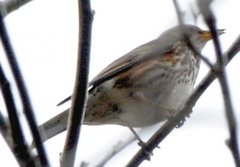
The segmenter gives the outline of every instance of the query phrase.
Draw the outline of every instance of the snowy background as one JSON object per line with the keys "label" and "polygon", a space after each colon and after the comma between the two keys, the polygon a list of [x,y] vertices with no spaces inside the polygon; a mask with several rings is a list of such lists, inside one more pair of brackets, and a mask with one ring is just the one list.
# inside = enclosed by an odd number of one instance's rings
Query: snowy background
{"label": "snowy background", "polygon": [[[57,103],[71,94],[74,82],[77,53],[78,24],[77,1],[59,0],[35,0],[7,16],[6,20],[13,45],[23,72],[36,114],[37,121],[40,124],[65,109],[69,104],[56,108]],[[95,12],[92,34],[92,40],[90,74],[90,80],[103,68],[117,58],[134,48],[157,37],[165,30],[177,24],[176,13],[172,1],[146,0],[91,0],[92,8]],[[225,167],[233,167],[234,165],[230,152],[225,143],[228,136],[224,114],[222,97],[218,82],[215,81],[200,99],[194,108],[194,112],[181,129],[175,129],[160,145],[160,149],[155,149],[151,162],[146,161],[141,165],[145,167],[165,166],[170,167],[180,166],[189,167],[210,167],[214,166]],[[112,125],[110,126],[83,126],[78,151],[76,166],[82,161],[90,162],[90,166],[94,166],[105,153],[116,143],[127,138],[133,134],[126,128]],[[216,0],[213,7],[218,21],[218,27],[226,29],[226,34],[220,37],[224,52],[229,47],[239,34],[240,30],[239,18],[240,14],[239,8],[240,4],[239,0]],[[240,85],[239,68],[240,58],[238,54],[227,67],[228,76],[234,108],[239,122],[240,122]],[[45,146],[52,166],[59,166],[59,154],[63,149],[64,133],[46,142]],[[114,157],[106,166],[122,167],[130,160],[139,148],[135,141],[134,143]],[[0,155],[1,165],[15,167],[16,163],[1,136],[0,138],[1,148]],[[186,0],[181,2],[181,8],[185,11],[186,23],[194,24],[191,9],[195,10],[194,1]],[[202,52],[214,63],[215,57],[211,41]],[[146,141],[160,125],[156,125],[145,130],[139,135]],[[1,50],[0,59],[3,66],[9,69],[3,51]],[[208,70],[202,63],[198,81],[203,77]],[[196,24],[203,29],[207,28],[200,17]],[[22,119],[23,115],[19,109],[19,114]],[[10,74],[8,78],[12,80]]]}

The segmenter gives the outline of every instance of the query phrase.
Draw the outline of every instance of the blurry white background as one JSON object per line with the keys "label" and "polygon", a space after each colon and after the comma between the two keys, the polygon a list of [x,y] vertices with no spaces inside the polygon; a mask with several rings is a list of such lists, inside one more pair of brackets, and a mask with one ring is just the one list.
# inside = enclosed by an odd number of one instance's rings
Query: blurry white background
{"label": "blurry white background", "polygon": [[[13,45],[23,72],[24,76],[36,113],[36,117],[39,124],[47,120],[69,106],[69,103],[61,107],[56,107],[57,103],[71,94],[73,88],[77,55],[78,22],[77,1],[57,0],[35,0],[6,17],[6,21]],[[91,0],[92,8],[95,12],[92,34],[92,40],[90,74],[90,79],[94,77],[97,73],[112,61],[134,48],[157,37],[165,30],[177,24],[176,13],[172,1],[146,0]],[[191,116],[180,129],[175,129],[160,145],[160,149],[155,149],[154,154],[150,162],[146,161],[140,166],[147,167],[163,166],[172,167],[178,166],[191,167],[210,167],[214,166],[223,167],[233,167],[234,163],[230,152],[225,143],[228,136],[224,114],[222,97],[218,82],[215,81],[198,101]],[[78,151],[76,167],[81,161],[88,161],[92,167],[115,143],[132,135],[127,128],[112,125],[95,127],[83,126]],[[220,38],[224,52],[239,35],[240,27],[238,19],[240,15],[239,8],[240,4],[239,0],[216,0],[213,7],[218,23],[218,27],[226,29],[226,34]],[[239,67],[240,59],[239,55],[232,60],[227,69],[233,104],[238,121],[240,121],[240,86]],[[64,133],[46,142],[45,146],[52,166],[59,166],[59,154],[63,149]],[[120,167],[125,165],[133,156],[140,147],[134,142],[110,161],[106,166]],[[0,136],[1,149],[0,154],[1,165],[13,167],[17,165],[5,143]],[[186,23],[194,24],[191,9],[195,10],[194,0],[181,1],[181,7],[185,11]],[[204,55],[214,62],[215,57],[211,41],[203,51]],[[140,136],[146,141],[160,125],[157,125],[144,131]],[[198,81],[203,77],[208,70],[202,63]],[[0,59],[3,66],[8,69],[4,54],[1,49]],[[207,28],[200,17],[196,24],[203,29]],[[19,110],[21,119],[23,114]]]}

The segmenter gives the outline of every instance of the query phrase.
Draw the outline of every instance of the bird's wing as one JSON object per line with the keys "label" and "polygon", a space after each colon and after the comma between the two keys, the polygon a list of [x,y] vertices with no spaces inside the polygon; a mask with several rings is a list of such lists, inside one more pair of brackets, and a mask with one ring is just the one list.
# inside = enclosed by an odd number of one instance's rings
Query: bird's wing
{"label": "bird's wing", "polygon": [[[158,38],[154,40],[140,46],[134,49],[125,55],[121,57],[113,62],[108,66],[101,71],[89,84],[90,88],[91,87],[90,91],[100,84],[116,76],[117,75],[127,71],[133,67],[133,66],[142,62],[145,60],[159,56],[164,55],[162,54],[171,50],[173,46],[168,42],[162,41]],[[72,96],[69,96],[69,97],[60,102],[58,105],[60,105],[70,100]]]}
{"label": "bird's wing", "polygon": [[99,73],[90,83],[89,86],[93,86],[94,87],[109,79],[114,77],[117,75],[127,71],[133,67],[133,66],[142,62],[145,60],[158,56],[160,56],[166,51],[170,50],[170,47],[167,48],[167,47],[163,49],[160,45],[158,41],[158,39],[156,39],[138,47],[113,62]]}

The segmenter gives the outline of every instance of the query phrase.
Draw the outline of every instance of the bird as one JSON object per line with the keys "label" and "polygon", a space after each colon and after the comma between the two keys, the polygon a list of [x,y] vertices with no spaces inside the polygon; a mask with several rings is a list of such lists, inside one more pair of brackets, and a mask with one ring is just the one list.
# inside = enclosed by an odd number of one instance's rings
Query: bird
{"label": "bird", "polygon": [[[148,126],[168,119],[174,116],[177,112],[181,110],[191,94],[197,77],[200,65],[200,58],[197,52],[201,52],[207,42],[213,38],[210,31],[203,30],[193,25],[186,24],[182,25],[178,25],[169,29],[164,32],[157,38],[136,48],[114,61],[100,72],[89,84],[87,103],[85,113],[84,124],[89,125],[102,125],[113,124],[128,127],[136,135],[134,128]],[[69,110],[67,109],[38,127],[44,141],[66,130]],[[217,29],[218,35],[225,33],[223,29]],[[71,99],[71,97],[67,97],[61,104]]]}

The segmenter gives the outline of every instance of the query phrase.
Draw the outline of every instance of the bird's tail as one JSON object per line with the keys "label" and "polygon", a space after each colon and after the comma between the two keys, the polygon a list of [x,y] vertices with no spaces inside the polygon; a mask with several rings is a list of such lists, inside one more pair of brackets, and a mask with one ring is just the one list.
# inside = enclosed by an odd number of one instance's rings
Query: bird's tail
{"label": "bird's tail", "polygon": [[42,139],[43,142],[53,137],[66,130],[67,123],[68,119],[69,109],[66,110],[54,117],[49,120],[38,127],[41,135]]}

